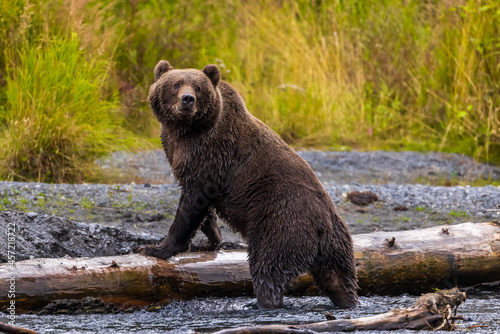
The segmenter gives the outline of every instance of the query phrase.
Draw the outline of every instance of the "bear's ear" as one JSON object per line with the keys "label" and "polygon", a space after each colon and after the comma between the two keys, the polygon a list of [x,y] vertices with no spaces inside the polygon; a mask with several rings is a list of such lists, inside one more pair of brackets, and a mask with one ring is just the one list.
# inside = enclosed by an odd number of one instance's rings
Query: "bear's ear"
{"label": "bear's ear", "polygon": [[169,62],[165,60],[161,60],[155,67],[154,71],[155,77],[155,82],[165,73],[174,68],[169,64]]}
{"label": "bear's ear", "polygon": [[220,72],[218,67],[216,66],[218,65],[210,64],[203,69],[204,74],[210,79],[214,87],[215,87],[218,85],[220,78]]}

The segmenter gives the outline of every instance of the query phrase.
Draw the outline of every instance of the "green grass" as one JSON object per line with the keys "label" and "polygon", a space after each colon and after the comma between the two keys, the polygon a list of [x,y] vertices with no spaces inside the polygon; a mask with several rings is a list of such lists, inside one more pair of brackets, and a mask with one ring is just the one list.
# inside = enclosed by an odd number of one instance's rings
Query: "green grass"
{"label": "green grass", "polygon": [[466,211],[450,211],[449,214],[450,216],[457,217],[467,217],[468,215]]}
{"label": "green grass", "polygon": [[30,204],[30,201],[27,199],[22,197],[18,199],[18,203],[16,203],[16,208],[21,211],[26,212],[28,211],[28,204]]}
{"label": "green grass", "polygon": [[[42,1],[34,6],[26,4],[20,17],[21,25],[20,31],[15,31],[10,27],[3,26],[2,35],[12,38],[11,44],[7,44],[3,54],[5,63],[3,74],[4,84],[2,88],[3,103],[0,107],[0,154],[3,158],[0,164],[0,177],[11,179],[46,181],[81,181],[92,176],[92,170],[89,166],[99,156],[117,148],[126,147],[124,132],[121,128],[118,95],[113,82],[114,70],[111,55],[101,55],[84,51],[81,38],[77,32],[64,33],[58,31],[57,22],[45,20],[42,13],[34,12],[45,7]],[[41,20],[40,25],[46,24],[46,27],[37,26],[37,20]],[[44,28],[48,31],[37,31]]]}
{"label": "green grass", "polygon": [[139,213],[137,212],[141,212],[147,209],[148,207],[147,203],[142,202],[138,202],[133,205],[133,211]]}
{"label": "green grass", "polygon": [[47,202],[45,198],[46,197],[40,196],[38,196],[36,202],[36,206],[40,208],[42,210],[44,210],[46,208]]}
{"label": "green grass", "polygon": [[84,196],[81,200],[80,203],[81,206],[86,209],[90,209],[94,207],[94,201]]}
{"label": "green grass", "polygon": [[297,147],[411,150],[432,150],[463,153],[480,160],[500,164],[500,29],[500,3],[494,0],[445,2],[412,0],[322,1],[176,1],[40,0],[33,3],[17,0],[0,3],[0,89],[0,153],[4,158],[0,164],[0,179],[79,182],[99,178],[90,167],[95,158],[113,150],[134,147],[158,136],[159,127],[147,105],[147,95],[155,63],[166,58],[177,68],[189,67],[202,68],[208,63],[218,63],[224,79],[232,83],[242,94],[250,111],[274,129],[288,142]]}
{"label": "green grass", "polygon": [[103,86],[107,80],[107,63],[97,59],[86,59],[80,48],[79,38],[75,33],[68,38],[52,38],[35,48],[24,48],[19,54],[17,67],[9,71],[6,80],[6,104],[1,109],[0,123],[3,127],[0,154],[5,158],[2,168],[9,176],[43,181],[50,180],[59,181],[68,180],[77,180],[86,163],[90,162],[113,147],[118,140],[115,135],[117,124],[114,111],[117,107],[116,96],[104,96]]}
{"label": "green grass", "polygon": [[5,196],[0,199],[0,210],[5,211],[3,210],[7,210],[11,204],[11,202],[8,197],[4,195]]}

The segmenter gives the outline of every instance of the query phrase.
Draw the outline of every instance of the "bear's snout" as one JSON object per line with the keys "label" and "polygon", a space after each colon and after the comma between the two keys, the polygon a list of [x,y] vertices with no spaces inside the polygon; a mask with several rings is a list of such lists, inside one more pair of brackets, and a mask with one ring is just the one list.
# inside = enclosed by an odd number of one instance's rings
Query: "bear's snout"
{"label": "bear's snout", "polygon": [[177,96],[178,100],[177,105],[177,110],[183,114],[185,115],[190,114],[192,114],[195,108],[194,105],[195,107],[196,98],[194,90],[190,85],[183,85],[179,90]]}
{"label": "bear's snout", "polygon": [[195,97],[191,94],[183,94],[181,98],[182,109],[192,109],[193,106],[195,101]]}

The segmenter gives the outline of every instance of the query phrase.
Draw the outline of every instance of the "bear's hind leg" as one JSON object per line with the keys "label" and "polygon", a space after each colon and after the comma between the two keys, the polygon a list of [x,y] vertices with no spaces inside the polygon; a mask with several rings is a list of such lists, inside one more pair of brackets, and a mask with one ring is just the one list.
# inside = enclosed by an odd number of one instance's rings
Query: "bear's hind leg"
{"label": "bear's hind leg", "polygon": [[282,308],[283,304],[283,299],[286,282],[281,281],[277,280],[273,277],[258,274],[254,277],[253,275],[253,287],[259,309],[267,309],[271,310],[273,309]]}
{"label": "bear's hind leg", "polygon": [[215,211],[215,209],[211,208],[201,226],[201,231],[207,236],[208,240],[200,247],[200,251],[215,251],[221,243],[222,239],[220,230],[217,224],[217,217]]}
{"label": "bear's hind leg", "polygon": [[325,269],[312,273],[315,282],[326,296],[337,306],[344,308],[352,308],[356,306],[358,299],[356,277],[346,277],[346,275],[340,275],[333,269]]}
{"label": "bear's hind leg", "polygon": [[307,271],[302,258],[297,251],[300,248],[281,247],[275,239],[273,244],[261,247],[254,247],[253,240],[249,240],[248,255],[249,265],[252,278],[254,294],[255,294],[259,308],[264,309],[273,309],[282,308],[283,304],[283,297],[287,284],[301,273]]}

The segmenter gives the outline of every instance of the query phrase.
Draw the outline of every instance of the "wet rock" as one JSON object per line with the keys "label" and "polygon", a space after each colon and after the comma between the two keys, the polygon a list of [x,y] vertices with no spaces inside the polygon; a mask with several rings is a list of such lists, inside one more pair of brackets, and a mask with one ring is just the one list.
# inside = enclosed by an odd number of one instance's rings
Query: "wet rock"
{"label": "wet rock", "polygon": [[155,221],[160,221],[164,219],[165,219],[165,215],[164,214],[156,213],[158,214],[154,214],[146,218],[146,221],[152,222]]}
{"label": "wet rock", "polygon": [[25,215],[27,215],[27,217],[32,219],[38,216],[38,213],[34,212],[29,212]]}
{"label": "wet rock", "polygon": [[66,315],[87,314],[92,314],[117,313],[121,311],[121,310],[115,307],[112,303],[107,305],[99,298],[90,297],[86,297],[81,299],[66,299],[58,300],[51,302],[44,307],[38,314],[41,315],[47,315],[62,314]]}
{"label": "wet rock", "polygon": [[350,201],[354,204],[361,206],[365,206],[378,200],[378,196],[374,193],[370,191],[364,191],[362,192],[358,191],[354,191],[352,192],[347,194],[347,199]]}

